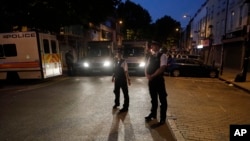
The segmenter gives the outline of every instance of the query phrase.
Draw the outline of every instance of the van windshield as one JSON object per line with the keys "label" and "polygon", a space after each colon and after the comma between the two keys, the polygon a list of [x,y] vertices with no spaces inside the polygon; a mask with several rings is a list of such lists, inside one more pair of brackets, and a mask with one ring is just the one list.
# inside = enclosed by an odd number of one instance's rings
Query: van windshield
{"label": "van windshield", "polygon": [[144,48],[142,47],[135,47],[132,46],[128,47],[124,47],[124,55],[122,56],[127,57],[137,57],[144,56]]}
{"label": "van windshield", "polygon": [[96,57],[109,56],[110,55],[109,50],[108,48],[100,47],[92,47],[88,49],[88,53],[87,56],[92,57]]}

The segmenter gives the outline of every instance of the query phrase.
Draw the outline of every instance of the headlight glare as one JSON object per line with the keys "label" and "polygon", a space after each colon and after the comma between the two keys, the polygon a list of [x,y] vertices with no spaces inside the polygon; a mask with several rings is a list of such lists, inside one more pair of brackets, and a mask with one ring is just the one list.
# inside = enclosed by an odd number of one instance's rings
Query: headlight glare
{"label": "headlight glare", "polygon": [[89,67],[89,63],[85,62],[83,64],[84,67]]}
{"label": "headlight glare", "polygon": [[145,62],[140,62],[139,67],[145,67]]}
{"label": "headlight glare", "polygon": [[110,61],[104,61],[104,62],[103,66],[106,67],[110,66],[111,65]]}

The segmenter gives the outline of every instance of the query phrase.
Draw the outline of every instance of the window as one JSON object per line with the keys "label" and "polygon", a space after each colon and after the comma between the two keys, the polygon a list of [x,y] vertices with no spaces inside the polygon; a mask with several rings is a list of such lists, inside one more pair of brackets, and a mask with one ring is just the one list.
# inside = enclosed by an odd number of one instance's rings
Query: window
{"label": "window", "polygon": [[142,47],[136,46],[138,47],[134,46],[136,47],[132,46],[126,46],[124,50],[124,55],[123,53],[124,57],[131,57],[140,56],[144,56],[144,48]]}
{"label": "window", "polygon": [[6,57],[17,56],[17,54],[16,45],[14,44],[4,44],[3,46],[4,52]]}
{"label": "window", "polygon": [[235,13],[234,11],[231,11],[230,24],[230,29],[232,29],[233,28],[233,24]]}
{"label": "window", "polygon": [[52,53],[57,53],[57,49],[56,42],[57,41],[51,40],[51,43]]}
{"label": "window", "polygon": [[239,8],[240,12],[239,21],[239,26],[243,25],[242,24],[242,22],[243,16],[242,18],[243,10],[243,6],[240,6],[240,10]]}
{"label": "window", "polygon": [[0,57],[4,57],[4,52],[3,47],[4,46],[0,45]]}
{"label": "window", "polygon": [[4,44],[0,46],[0,57],[10,57],[17,56],[17,54],[16,45],[14,44]]}
{"label": "window", "polygon": [[44,51],[44,53],[50,53],[49,42],[47,39],[43,39]]}
{"label": "window", "polygon": [[94,57],[109,56],[109,49],[107,48],[97,47],[93,47],[89,49],[88,52],[88,56]]}

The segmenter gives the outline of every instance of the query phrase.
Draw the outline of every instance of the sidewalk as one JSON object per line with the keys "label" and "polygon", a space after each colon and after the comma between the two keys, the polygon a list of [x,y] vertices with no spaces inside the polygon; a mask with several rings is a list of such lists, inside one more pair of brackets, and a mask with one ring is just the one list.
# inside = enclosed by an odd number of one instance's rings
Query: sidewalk
{"label": "sidewalk", "polygon": [[228,83],[232,84],[237,87],[242,89],[248,92],[250,92],[250,73],[247,74],[247,77],[245,82],[234,82],[234,80],[237,74],[240,73],[240,70],[227,69],[225,68],[222,74],[222,75],[219,76],[219,79],[226,81]]}
{"label": "sidewalk", "polygon": [[[250,84],[250,73],[247,74],[247,82],[234,82],[235,77],[241,71],[239,70],[224,69],[223,75],[218,76],[220,80],[216,79],[204,79],[191,81],[185,78],[180,78],[176,79],[171,77],[166,77],[166,81],[167,91],[169,93],[168,100],[169,98],[168,117],[168,122],[175,137],[177,141],[225,141],[229,140],[229,125],[234,124],[246,124],[250,123],[249,118],[250,117],[249,110],[250,102],[249,104]],[[200,84],[201,87],[192,87]],[[237,87],[232,89],[233,88],[229,86]]]}

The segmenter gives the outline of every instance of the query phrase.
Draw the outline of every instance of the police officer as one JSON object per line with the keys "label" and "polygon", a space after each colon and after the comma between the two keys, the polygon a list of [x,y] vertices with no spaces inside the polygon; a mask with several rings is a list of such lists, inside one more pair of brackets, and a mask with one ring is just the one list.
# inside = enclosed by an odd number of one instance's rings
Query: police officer
{"label": "police officer", "polygon": [[152,55],[148,58],[148,60],[147,65],[145,70],[145,74],[148,80],[149,94],[150,92],[151,102],[151,111],[149,115],[145,117],[146,122],[147,121],[150,121],[154,119],[156,119],[157,115],[158,99],[159,96],[160,106],[160,120],[159,124],[161,125],[165,123],[166,118],[167,106],[167,93],[165,88],[164,75],[165,70],[167,65],[167,59],[166,55],[160,52],[160,44],[157,42],[153,41],[151,44]]}
{"label": "police officer", "polygon": [[118,50],[116,56],[114,63],[114,72],[112,78],[112,82],[114,82],[114,91],[113,91],[115,95],[115,101],[114,99],[115,104],[113,107],[113,109],[116,109],[119,105],[120,107],[120,90],[121,88],[124,96],[124,101],[123,108],[119,111],[122,112],[127,112],[129,107],[129,99],[128,88],[128,84],[131,85],[128,73],[128,68],[126,60],[122,58],[121,50]]}
{"label": "police officer", "polygon": [[74,60],[73,51],[71,50],[67,50],[69,51],[65,54],[65,58],[67,66],[67,71],[69,76],[73,76],[74,72]]}

